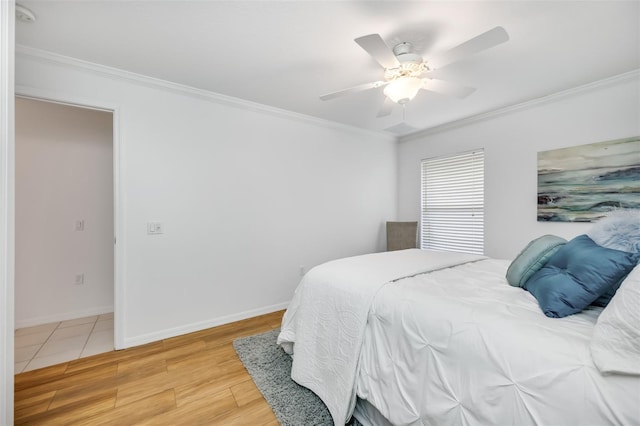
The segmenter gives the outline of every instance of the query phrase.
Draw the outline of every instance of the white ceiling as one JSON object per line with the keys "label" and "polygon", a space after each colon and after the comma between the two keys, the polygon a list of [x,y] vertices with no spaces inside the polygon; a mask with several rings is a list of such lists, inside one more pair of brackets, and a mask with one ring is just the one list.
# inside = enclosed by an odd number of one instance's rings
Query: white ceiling
{"label": "white ceiling", "polygon": [[35,23],[16,22],[16,43],[312,116],[371,130],[382,130],[403,122],[402,108],[397,105],[390,117],[375,118],[384,98],[380,88],[327,101],[319,100],[320,95],[363,83],[382,79],[382,68],[352,40],[357,37],[378,32],[390,47],[401,41],[410,41],[426,56],[447,50],[496,26],[503,26],[510,35],[510,41],[437,71],[438,78],[477,88],[475,93],[463,100],[423,91],[405,107],[405,123],[418,129],[424,129],[529,100],[640,68],[640,1],[362,1],[182,1],[18,0],[38,15]]}

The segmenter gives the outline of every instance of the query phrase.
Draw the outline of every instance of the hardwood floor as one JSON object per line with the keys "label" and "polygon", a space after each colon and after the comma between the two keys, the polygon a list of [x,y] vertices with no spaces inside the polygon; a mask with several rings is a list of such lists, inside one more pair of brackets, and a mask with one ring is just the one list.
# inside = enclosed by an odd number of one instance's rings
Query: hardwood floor
{"label": "hardwood floor", "polygon": [[268,425],[278,425],[276,418],[237,356],[232,346],[233,339],[268,331],[280,326],[283,311],[269,314],[121,351],[114,351],[15,375],[15,424],[68,425]]}

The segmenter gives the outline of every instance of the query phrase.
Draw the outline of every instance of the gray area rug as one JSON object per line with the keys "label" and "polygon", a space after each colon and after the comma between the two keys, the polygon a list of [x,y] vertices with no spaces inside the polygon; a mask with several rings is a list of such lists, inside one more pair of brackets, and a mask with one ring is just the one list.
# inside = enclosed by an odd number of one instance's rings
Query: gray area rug
{"label": "gray area rug", "polygon": [[[235,340],[233,345],[236,352],[258,388],[272,409],[281,424],[285,426],[298,426],[321,425],[334,426],[328,410],[322,401],[311,391],[297,384],[290,378],[292,359],[275,343],[280,329],[276,329],[269,332]],[[356,419],[352,419],[349,425],[360,426]]]}

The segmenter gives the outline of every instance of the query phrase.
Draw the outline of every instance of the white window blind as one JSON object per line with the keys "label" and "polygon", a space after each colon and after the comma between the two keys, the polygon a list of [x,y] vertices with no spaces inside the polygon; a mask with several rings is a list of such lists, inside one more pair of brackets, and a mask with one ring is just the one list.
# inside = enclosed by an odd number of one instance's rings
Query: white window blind
{"label": "white window blind", "polygon": [[453,251],[480,254],[484,254],[484,150],[476,150],[449,156],[422,160],[421,248]]}

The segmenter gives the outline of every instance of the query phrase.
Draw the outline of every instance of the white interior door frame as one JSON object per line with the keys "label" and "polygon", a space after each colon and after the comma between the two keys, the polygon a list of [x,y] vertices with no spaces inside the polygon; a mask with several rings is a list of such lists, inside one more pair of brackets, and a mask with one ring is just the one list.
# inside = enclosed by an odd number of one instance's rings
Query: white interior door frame
{"label": "white interior door frame", "polygon": [[0,3],[0,424],[13,425],[14,409],[14,221],[14,80],[15,46],[14,32],[15,18],[15,0],[2,1]]}
{"label": "white interior door frame", "polygon": [[125,290],[123,281],[125,244],[123,224],[124,210],[120,173],[121,155],[120,130],[120,117],[121,109],[116,105],[99,100],[80,98],[50,91],[22,86],[15,86],[15,96],[32,99],[109,112],[113,114],[113,150],[114,226],[114,341],[115,349],[124,349],[125,301]]}

